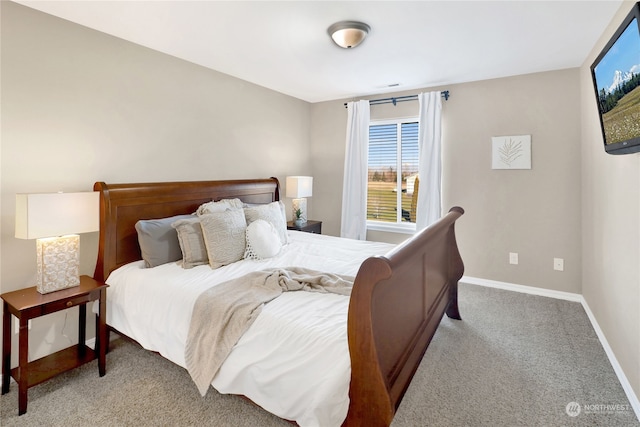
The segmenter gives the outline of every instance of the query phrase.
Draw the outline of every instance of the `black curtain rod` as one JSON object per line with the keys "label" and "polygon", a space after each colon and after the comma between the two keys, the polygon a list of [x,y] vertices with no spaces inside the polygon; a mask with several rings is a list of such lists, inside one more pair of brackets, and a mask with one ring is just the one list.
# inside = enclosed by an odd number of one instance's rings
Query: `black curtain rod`
{"label": "black curtain rod", "polygon": [[[395,105],[399,102],[418,100],[418,95],[408,95],[406,96],[395,97],[376,99],[369,101],[370,105],[375,105],[386,104],[391,103]],[[450,95],[448,90],[446,90],[441,92],[441,96],[446,100],[448,100]],[[347,107],[347,103],[344,103],[344,106]]]}

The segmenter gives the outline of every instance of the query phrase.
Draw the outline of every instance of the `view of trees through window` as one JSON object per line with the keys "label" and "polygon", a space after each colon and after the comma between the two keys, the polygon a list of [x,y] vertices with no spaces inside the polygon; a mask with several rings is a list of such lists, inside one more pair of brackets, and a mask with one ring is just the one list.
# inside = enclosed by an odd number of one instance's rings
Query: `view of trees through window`
{"label": "view of trees through window", "polygon": [[370,125],[369,132],[367,207],[367,220],[397,223],[408,222],[415,223],[415,206],[412,212],[412,202],[415,182],[418,172],[418,121],[395,121],[393,122],[378,122]]}

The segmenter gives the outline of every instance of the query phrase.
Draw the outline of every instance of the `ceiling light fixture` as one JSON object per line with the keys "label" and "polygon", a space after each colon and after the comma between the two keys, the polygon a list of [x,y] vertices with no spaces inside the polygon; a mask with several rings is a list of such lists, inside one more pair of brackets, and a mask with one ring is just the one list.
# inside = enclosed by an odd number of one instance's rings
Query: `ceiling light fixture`
{"label": "ceiling light fixture", "polygon": [[355,21],[341,21],[336,23],[335,23],[328,28],[328,33],[338,46],[346,49],[355,47],[361,43],[365,38],[370,30],[370,26],[364,23]]}

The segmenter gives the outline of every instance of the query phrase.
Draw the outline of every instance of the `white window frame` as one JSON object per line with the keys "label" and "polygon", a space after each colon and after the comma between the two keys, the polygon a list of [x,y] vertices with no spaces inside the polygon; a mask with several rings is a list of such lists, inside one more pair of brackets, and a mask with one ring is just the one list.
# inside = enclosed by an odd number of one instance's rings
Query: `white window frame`
{"label": "white window frame", "polygon": [[[402,221],[393,223],[385,221],[379,221],[367,219],[366,224],[367,230],[387,232],[395,233],[412,234],[416,233],[416,224]],[[396,139],[397,143],[397,154],[396,159],[397,163],[396,167],[397,173],[397,177],[396,188],[401,189],[402,185],[402,153],[401,134],[401,126],[397,126],[397,135]],[[379,120],[370,120],[369,126],[376,125],[380,125],[399,124],[413,122],[419,122],[419,117],[406,117],[402,118]],[[402,191],[397,191],[396,206],[401,208],[397,210],[397,219],[402,217]],[[370,155],[367,152],[367,158]]]}

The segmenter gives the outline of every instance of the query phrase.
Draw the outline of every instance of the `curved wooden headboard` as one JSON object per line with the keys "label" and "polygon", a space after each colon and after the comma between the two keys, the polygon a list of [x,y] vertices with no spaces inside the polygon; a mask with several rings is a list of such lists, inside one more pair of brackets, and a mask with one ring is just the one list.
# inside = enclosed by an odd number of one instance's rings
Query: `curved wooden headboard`
{"label": "curved wooden headboard", "polygon": [[201,203],[226,198],[238,198],[247,203],[269,203],[280,199],[279,183],[276,177],[265,179],[208,181],[119,184],[107,184],[99,181],[94,184],[94,191],[100,191],[100,237],[97,262],[94,274],[96,280],[104,281],[113,270],[127,263],[141,259],[135,224],[138,220],[170,217],[176,215],[193,213]]}

